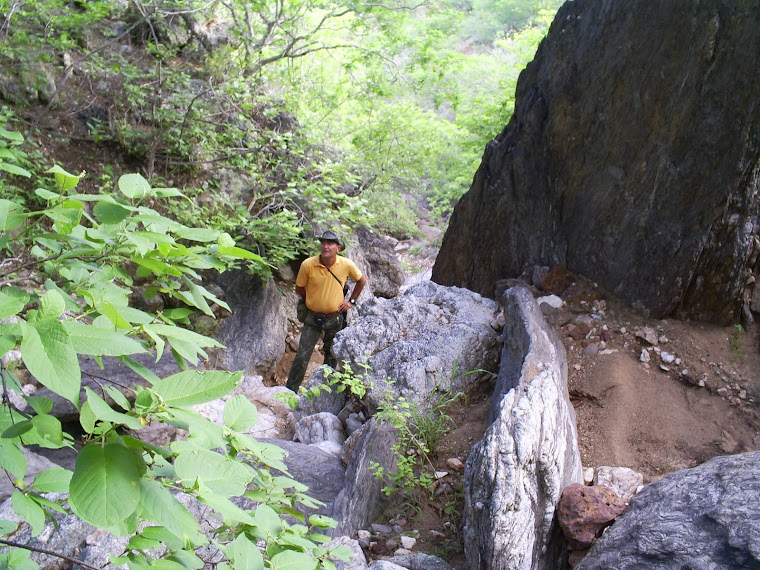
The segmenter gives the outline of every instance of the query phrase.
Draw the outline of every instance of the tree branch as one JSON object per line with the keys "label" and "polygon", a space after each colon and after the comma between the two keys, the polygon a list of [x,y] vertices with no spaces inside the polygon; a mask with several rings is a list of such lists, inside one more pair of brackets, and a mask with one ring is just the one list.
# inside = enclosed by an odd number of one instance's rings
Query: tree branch
{"label": "tree branch", "polygon": [[65,560],[92,570],[102,570],[99,568],[89,564],[75,558],[52,551],[28,545],[2,539],[0,539],[0,543],[9,546],[49,555]]}

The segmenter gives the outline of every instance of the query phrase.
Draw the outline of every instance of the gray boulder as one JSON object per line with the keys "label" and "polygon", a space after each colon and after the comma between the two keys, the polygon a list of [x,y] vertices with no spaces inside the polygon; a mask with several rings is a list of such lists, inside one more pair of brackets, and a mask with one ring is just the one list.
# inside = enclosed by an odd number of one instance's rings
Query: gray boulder
{"label": "gray boulder", "polygon": [[465,503],[463,518],[465,551],[469,568],[489,568],[493,570],[540,570],[560,567],[565,551],[554,515],[563,488],[573,482],[583,482],[574,411],[567,391],[567,365],[564,350],[553,329],[547,324],[531,294],[525,288],[511,288],[504,295],[506,321],[504,347],[485,436],[473,448],[466,462],[465,477]]}
{"label": "gray boulder", "polygon": [[591,279],[629,303],[650,310],[653,317],[672,315],[727,324],[741,314],[747,271],[759,275],[756,240],[760,225],[759,188],[760,124],[760,35],[756,34],[760,4],[747,1],[668,2],[601,0],[577,0],[563,4],[533,60],[521,74],[517,85],[515,111],[508,125],[487,147],[471,187],[454,210],[431,276],[437,283],[466,287],[490,297],[498,280],[519,275],[526,264],[560,266]]}
{"label": "gray boulder", "polygon": [[465,289],[443,287],[431,282],[425,282],[409,288],[402,296],[392,299],[375,299],[364,304],[355,323],[337,335],[333,350],[339,362],[348,361],[354,372],[363,372],[362,365],[368,363],[367,381],[370,388],[365,399],[370,412],[374,412],[388,393],[393,400],[403,396],[423,410],[430,405],[431,398],[438,392],[466,392],[483,377],[473,371],[495,371],[498,365],[500,346],[497,318],[500,310],[497,303]]}
{"label": "gray boulder", "polygon": [[593,545],[577,569],[584,570],[615,568],[619,570],[644,568],[662,570],[678,570],[686,568],[739,570],[760,568],[760,452],[715,458],[695,468],[679,471],[647,486],[631,500],[627,511]]}
{"label": "gray boulder", "polygon": [[267,377],[272,373],[284,351],[287,328],[287,317],[282,294],[272,279],[263,282],[259,276],[251,275],[242,270],[226,272],[215,276],[214,281],[225,291],[225,300],[232,310],[232,315],[224,319],[216,338],[227,348],[217,351],[211,363],[215,368],[233,371],[244,370],[251,374],[260,374]]}
{"label": "gray boulder", "polygon": [[386,298],[392,298],[398,295],[404,282],[404,272],[394,250],[395,240],[375,233],[365,227],[359,227],[356,231],[356,236],[368,263],[367,280],[371,282],[375,296]]}
{"label": "gray boulder", "polygon": [[388,483],[384,479],[376,478],[369,467],[372,462],[379,464],[386,473],[394,471],[396,464],[396,458],[392,449],[397,439],[395,428],[386,423],[378,424],[373,418],[360,430],[354,433],[349,440],[352,446],[345,474],[345,485],[335,500],[332,516],[340,523],[332,532],[332,536],[353,536],[357,530],[364,528],[382,513],[387,501],[382,489]]}

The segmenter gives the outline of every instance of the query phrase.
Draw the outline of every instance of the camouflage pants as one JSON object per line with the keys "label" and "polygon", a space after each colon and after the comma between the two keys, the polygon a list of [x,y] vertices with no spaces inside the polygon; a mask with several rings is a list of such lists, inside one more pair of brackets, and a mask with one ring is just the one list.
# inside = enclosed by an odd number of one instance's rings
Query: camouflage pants
{"label": "camouflage pants", "polygon": [[335,336],[343,327],[343,322],[345,315],[340,313],[326,320],[321,327],[317,322],[317,314],[310,311],[304,323],[297,352],[288,375],[286,387],[297,393],[302,382],[314,348],[322,332],[324,331],[324,342],[325,364],[334,368],[336,363],[331,351],[333,341]]}

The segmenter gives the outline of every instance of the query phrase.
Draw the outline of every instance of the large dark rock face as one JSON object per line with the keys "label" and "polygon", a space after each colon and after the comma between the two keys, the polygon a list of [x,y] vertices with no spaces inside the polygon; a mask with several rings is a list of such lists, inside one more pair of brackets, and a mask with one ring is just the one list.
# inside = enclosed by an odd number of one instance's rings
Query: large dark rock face
{"label": "large dark rock face", "polygon": [[595,542],[577,570],[636,569],[646,568],[662,570],[699,569],[760,569],[760,508],[757,503],[760,492],[760,451],[738,455],[715,458],[695,468],[676,472],[647,487],[631,500],[628,510]]}
{"label": "large dark rock face", "polygon": [[742,310],[742,295],[750,270],[758,274],[758,211],[760,168],[760,38],[760,3],[748,0],[711,0],[696,2],[654,2],[647,0],[576,0],[562,6],[548,34],[518,82],[515,113],[506,128],[487,147],[472,186],[455,209],[433,272],[433,280],[441,284],[463,286],[492,297],[496,280],[519,275],[526,264],[562,265],[591,279],[633,305],[649,309],[654,317],[674,315],[724,323],[734,320]]}

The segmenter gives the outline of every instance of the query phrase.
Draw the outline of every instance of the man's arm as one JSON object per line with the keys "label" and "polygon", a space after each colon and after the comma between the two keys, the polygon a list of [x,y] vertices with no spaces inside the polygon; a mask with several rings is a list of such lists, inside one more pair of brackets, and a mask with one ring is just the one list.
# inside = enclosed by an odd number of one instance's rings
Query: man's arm
{"label": "man's arm", "polygon": [[297,286],[295,287],[295,291],[304,301],[306,298],[306,288]]}
{"label": "man's arm", "polygon": [[[357,300],[359,296],[363,289],[367,281],[365,276],[362,276],[356,283],[354,288],[350,296],[350,299]],[[354,306],[354,303],[344,300],[339,307],[339,311],[344,313]]]}

